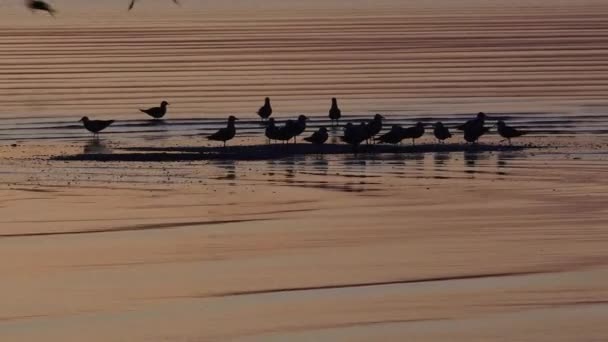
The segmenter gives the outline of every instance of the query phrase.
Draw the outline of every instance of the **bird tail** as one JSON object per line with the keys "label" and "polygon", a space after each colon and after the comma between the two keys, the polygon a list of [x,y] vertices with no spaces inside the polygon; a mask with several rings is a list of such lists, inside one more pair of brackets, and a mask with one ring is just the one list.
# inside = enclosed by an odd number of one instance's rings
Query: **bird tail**
{"label": "bird tail", "polygon": [[313,141],[312,137],[306,137],[302,139],[309,142],[313,142]]}

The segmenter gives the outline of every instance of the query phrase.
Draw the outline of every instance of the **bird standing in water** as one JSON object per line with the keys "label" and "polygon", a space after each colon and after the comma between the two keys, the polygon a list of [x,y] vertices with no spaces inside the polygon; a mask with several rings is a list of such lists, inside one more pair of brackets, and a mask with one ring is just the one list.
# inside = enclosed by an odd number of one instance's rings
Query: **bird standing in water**
{"label": "bird standing in water", "polygon": [[525,134],[526,134],[526,132],[518,130],[515,128],[508,126],[507,126],[505,122],[501,120],[500,119],[497,123],[497,129],[500,136],[507,139],[510,146],[511,144],[511,139],[517,137],[519,137]]}
{"label": "bird standing in water", "polygon": [[328,139],[329,137],[327,129],[324,127],[320,127],[317,131],[312,134],[311,136],[304,138],[304,140],[312,143],[317,145],[321,145],[325,143]]}
{"label": "bird standing in water", "polygon": [[447,139],[452,137],[452,135],[447,127],[445,127],[441,121],[435,123],[434,128],[434,135],[440,143]]}
{"label": "bird standing in water", "polygon": [[50,15],[54,17],[55,12],[56,12],[49,4],[44,1],[40,0],[26,0],[26,4],[28,8],[29,8],[33,11],[37,10],[44,11],[48,12]]}
{"label": "bird standing in water", "polygon": [[284,130],[284,134],[290,138],[294,138],[294,143],[298,142],[297,141],[297,136],[304,132],[306,128],[306,122],[309,118],[304,115],[300,115],[296,121],[292,120],[288,120],[282,130]]}
{"label": "bird standing in water", "polygon": [[155,119],[159,119],[163,117],[167,112],[167,107],[169,103],[163,100],[159,107],[155,107],[147,109],[140,109],[140,111],[147,114],[153,118]]}
{"label": "bird standing in water", "polygon": [[424,134],[425,130],[424,124],[422,122],[418,122],[415,126],[411,127],[409,127],[403,130],[403,139],[408,138],[412,139],[412,143],[414,147],[415,145],[415,139],[419,138]]}
{"label": "bird standing in water", "polygon": [[[130,4],[128,8],[129,12],[134,6],[136,4],[134,3],[138,0],[131,0]],[[179,4],[178,0],[172,0],[175,4],[179,5]]]}
{"label": "bird standing in water", "polygon": [[268,119],[272,114],[272,108],[270,102],[270,98],[266,96],[264,106],[260,107],[257,113],[263,121]]}
{"label": "bird standing in water", "polygon": [[344,129],[344,134],[341,138],[341,140],[349,144],[354,146],[355,149],[365,140],[368,135],[367,127],[366,127],[365,123],[361,123],[361,125],[356,126],[349,122]]}
{"label": "bird standing in water", "polygon": [[457,127],[458,130],[464,131],[468,128],[475,126],[482,126],[485,124],[485,120],[487,117],[484,112],[479,112],[476,117],[475,119],[472,119],[465,122],[465,123],[458,126]]}
{"label": "bird standing in water", "polygon": [[332,103],[331,107],[329,111],[329,117],[331,121],[332,125],[332,127],[338,126],[339,124],[339,120],[341,117],[341,111],[338,106],[336,98],[332,98]]}
{"label": "bird standing in water", "polygon": [[380,136],[377,140],[379,143],[394,144],[400,144],[401,142],[404,138],[404,130],[401,126],[397,125],[393,125],[390,131]]}
{"label": "bird standing in water", "polygon": [[221,141],[223,142],[223,146],[226,147],[226,142],[234,138],[236,134],[235,121],[239,120],[233,116],[229,116],[226,128],[221,128],[215,133],[207,137],[208,140]]}
{"label": "bird standing in water", "polygon": [[367,131],[367,135],[366,140],[371,139],[372,139],[373,142],[375,139],[374,137],[382,130],[383,124],[382,120],[385,118],[383,116],[379,114],[375,114],[374,118],[366,124]]}
{"label": "bird standing in water", "polygon": [[266,123],[265,134],[265,135],[268,139],[269,143],[271,143],[273,139],[274,140],[279,140],[279,129],[280,128],[276,127],[274,118],[269,118],[268,122]]}
{"label": "bird standing in water", "polygon": [[91,120],[86,116],[84,116],[78,121],[83,123],[84,127],[89,131],[96,137],[98,137],[99,132],[100,132],[108,127],[116,121],[112,120]]}

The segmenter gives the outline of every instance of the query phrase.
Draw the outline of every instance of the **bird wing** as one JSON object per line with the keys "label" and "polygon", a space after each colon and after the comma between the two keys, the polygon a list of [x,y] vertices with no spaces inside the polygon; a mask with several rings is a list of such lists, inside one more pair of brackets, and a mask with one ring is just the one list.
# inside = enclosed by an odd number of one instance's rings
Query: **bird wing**
{"label": "bird wing", "polygon": [[136,0],[131,0],[130,4],[128,8],[128,10],[131,10],[134,6]]}
{"label": "bird wing", "polygon": [[212,140],[216,140],[223,139],[223,138],[227,133],[227,129],[225,128],[221,128],[215,133],[210,136],[207,137],[207,139]]}

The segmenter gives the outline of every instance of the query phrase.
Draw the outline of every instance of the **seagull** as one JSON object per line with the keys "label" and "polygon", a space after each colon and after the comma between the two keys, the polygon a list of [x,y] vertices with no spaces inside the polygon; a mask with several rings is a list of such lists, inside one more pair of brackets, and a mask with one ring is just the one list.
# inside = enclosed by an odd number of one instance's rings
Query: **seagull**
{"label": "seagull", "polygon": [[294,143],[296,143],[296,137],[305,131],[306,127],[306,122],[309,118],[304,115],[300,115],[296,121],[292,120],[288,120],[283,128],[285,135],[291,137],[289,138],[294,138]]}
{"label": "seagull", "polygon": [[166,114],[169,103],[165,101],[161,101],[160,107],[155,107],[147,109],[140,109],[140,111],[147,114],[152,117],[156,119],[160,119],[161,118]]}
{"label": "seagull", "polygon": [[86,115],[79,120],[79,122],[83,122],[84,127],[89,131],[96,137],[98,137],[99,132],[100,132],[115,122],[114,120],[90,120]]}
{"label": "seagull", "polygon": [[221,141],[223,142],[223,146],[226,147],[226,142],[234,138],[236,132],[235,125],[235,121],[239,119],[231,115],[228,119],[227,126],[226,128],[221,128],[215,133],[207,137],[208,140]]}
{"label": "seagull", "polygon": [[332,98],[332,103],[331,107],[329,111],[329,117],[332,123],[332,126],[336,126],[339,124],[338,122],[341,117],[341,111],[338,106],[336,98]]}
{"label": "seagull", "polygon": [[522,135],[526,134],[526,132],[518,130],[515,128],[508,126],[507,126],[505,122],[501,120],[500,119],[497,123],[498,132],[500,136],[507,139],[509,143],[510,146],[511,144],[511,139],[513,138],[522,136]]}
{"label": "seagull", "polygon": [[279,134],[279,129],[280,128],[276,127],[274,118],[269,118],[268,123],[267,121],[265,132],[265,136],[270,140],[268,141],[272,142],[272,140],[278,140]]}
{"label": "seagull", "polygon": [[267,119],[271,116],[272,112],[272,108],[270,102],[270,98],[266,96],[264,105],[261,107],[260,108],[257,113],[263,121]]}
{"label": "seagull", "polygon": [[377,140],[380,143],[395,144],[399,144],[404,138],[404,130],[401,126],[397,125],[393,125],[390,131],[380,136]]}
{"label": "seagull", "polygon": [[[130,10],[134,7],[135,3],[138,0],[131,0],[128,10]],[[172,0],[175,4],[180,5],[178,1],[179,0]]]}
{"label": "seagull", "polygon": [[341,138],[341,140],[347,143],[356,147],[362,143],[365,140],[368,133],[365,123],[361,123],[361,125],[357,126],[353,125],[352,123],[348,123],[344,129],[344,134]]}
{"label": "seagull", "polygon": [[485,127],[482,125],[473,125],[475,126],[467,127],[464,131],[464,138],[467,142],[472,143],[476,143],[480,137],[489,131],[490,129],[489,127]]}
{"label": "seagull", "polygon": [[447,127],[444,126],[442,122],[436,122],[434,126],[434,136],[439,140],[437,141],[442,142],[445,140],[452,137],[452,135]]}
{"label": "seagull", "polygon": [[373,140],[376,135],[381,131],[383,125],[382,121],[384,118],[383,116],[379,114],[375,114],[374,118],[367,124],[367,131],[368,135],[366,138],[366,140],[371,138]]}
{"label": "seagull", "polygon": [[479,112],[476,117],[475,119],[469,120],[463,124],[462,124],[458,126],[457,127],[458,130],[465,131],[467,127],[478,125],[479,125],[483,126],[487,117],[484,112]]}
{"label": "seagull", "polygon": [[55,9],[52,8],[49,4],[44,1],[40,0],[27,0],[26,3],[27,7],[31,9],[32,11],[39,10],[48,12],[50,15],[54,17]]}
{"label": "seagull", "polygon": [[412,139],[412,143],[415,147],[415,139],[419,138],[424,134],[425,130],[424,125],[422,122],[418,122],[415,126],[409,127],[403,130],[403,139],[408,138]]}
{"label": "seagull", "polygon": [[321,145],[325,143],[328,139],[328,132],[326,128],[324,127],[320,127],[317,131],[312,134],[311,136],[304,138],[304,140],[312,143],[317,145]]}

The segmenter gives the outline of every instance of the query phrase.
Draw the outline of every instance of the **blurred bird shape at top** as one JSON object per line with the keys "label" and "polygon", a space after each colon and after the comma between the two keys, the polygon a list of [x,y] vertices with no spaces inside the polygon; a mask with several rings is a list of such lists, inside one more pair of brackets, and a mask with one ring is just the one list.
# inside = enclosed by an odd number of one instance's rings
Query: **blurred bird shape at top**
{"label": "blurred bird shape at top", "polygon": [[439,121],[435,123],[434,128],[434,135],[439,142],[445,142],[443,141],[452,137],[452,135],[447,127],[445,127],[443,123]]}
{"label": "blurred bird shape at top", "polygon": [[[131,1],[128,8],[129,12],[134,6],[136,1],[139,1],[137,0],[131,0]],[[179,0],[172,0],[175,4],[179,5],[181,4],[177,1]]]}
{"label": "blurred bird shape at top", "polygon": [[337,126],[339,124],[339,120],[341,117],[341,111],[338,106],[336,98],[332,98],[332,103],[331,107],[329,111],[329,117],[333,126]]}
{"label": "blurred bird shape at top", "polygon": [[327,129],[324,127],[320,127],[317,131],[312,134],[311,136],[304,138],[304,140],[312,143],[317,145],[321,145],[325,143],[328,139],[329,137]]}
{"label": "blurred bird shape at top", "polygon": [[78,121],[83,122],[84,127],[89,131],[94,134],[96,138],[100,132],[108,127],[116,121],[112,120],[91,120],[86,116],[84,116]]}
{"label": "blurred bird shape at top", "polygon": [[47,3],[45,1],[39,0],[26,0],[26,4],[28,8],[29,8],[33,11],[37,10],[44,11],[48,12],[53,18],[56,11],[56,10]]}
{"label": "blurred bird shape at top", "polygon": [[517,129],[513,127],[508,126],[504,121],[500,120],[497,123],[497,129],[500,136],[508,140],[509,145],[511,145],[511,139],[517,137],[519,137],[526,134],[526,132]]}
{"label": "blurred bird shape at top", "polygon": [[159,119],[163,117],[167,112],[167,107],[169,103],[163,100],[159,107],[154,107],[147,109],[140,109],[140,111],[147,114],[152,117],[156,119]]}
{"label": "blurred bird shape at top", "polygon": [[270,102],[270,98],[266,96],[264,105],[261,107],[259,109],[257,113],[263,121],[269,118],[272,114],[272,108]]}
{"label": "blurred bird shape at top", "polygon": [[232,115],[228,117],[227,128],[221,128],[215,133],[207,137],[208,140],[222,141],[225,148],[226,142],[234,138],[236,134],[235,121],[239,120]]}

